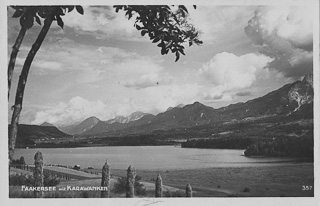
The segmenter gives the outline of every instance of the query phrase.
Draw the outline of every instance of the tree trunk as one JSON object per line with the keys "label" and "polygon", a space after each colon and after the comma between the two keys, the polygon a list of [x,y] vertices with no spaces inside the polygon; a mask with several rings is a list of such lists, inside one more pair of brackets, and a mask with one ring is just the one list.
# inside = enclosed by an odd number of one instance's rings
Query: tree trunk
{"label": "tree trunk", "polygon": [[108,161],[106,161],[102,169],[102,175],[101,186],[103,187],[107,187],[107,191],[101,191],[101,198],[108,198],[109,196],[109,191],[110,187],[109,189],[110,181],[110,167],[107,162]]}
{"label": "tree trunk", "polygon": [[26,33],[27,29],[25,26],[22,26],[19,33],[17,37],[14,45],[13,45],[11,54],[8,66],[8,100],[10,95],[11,82],[14,69],[17,55],[19,51],[19,49]]}
{"label": "tree trunk", "polygon": [[136,175],[135,168],[131,166],[129,166],[128,170],[127,168],[127,172],[126,189],[126,197],[129,198],[133,198],[134,196],[134,191],[135,179]]}
{"label": "tree trunk", "polygon": [[52,15],[45,19],[43,28],[41,30],[36,40],[28,54],[28,55],[25,61],[20,75],[15,99],[15,104],[13,107],[13,113],[11,121],[11,125],[9,133],[9,140],[8,144],[9,148],[9,160],[12,160],[14,152],[17,135],[18,130],[18,126],[20,114],[22,107],[23,98],[25,87],[27,80],[29,71],[33,60],[42,43],[45,38],[48,31],[53,21],[53,15]]}
{"label": "tree trunk", "polygon": [[162,187],[163,187],[162,183],[162,179],[159,173],[158,175],[155,182],[155,197],[161,197],[163,196]]}

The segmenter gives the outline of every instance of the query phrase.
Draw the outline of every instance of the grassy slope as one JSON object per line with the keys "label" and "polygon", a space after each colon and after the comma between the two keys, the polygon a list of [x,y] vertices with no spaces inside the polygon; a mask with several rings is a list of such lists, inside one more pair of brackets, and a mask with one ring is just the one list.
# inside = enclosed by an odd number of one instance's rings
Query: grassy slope
{"label": "grassy slope", "polygon": [[[245,167],[213,168],[186,170],[155,171],[137,170],[137,174],[142,177],[142,182],[147,182],[145,185],[149,191],[147,196],[152,197],[154,188],[152,179],[156,177],[159,172],[161,174],[165,187],[164,191],[176,191],[177,189],[184,190],[187,183],[192,185],[195,197],[229,197],[233,196],[254,197],[278,197],[282,196],[291,197],[310,197],[314,196],[314,176],[312,163],[289,163],[287,164],[275,164],[271,166]],[[100,192],[89,192],[85,193],[77,191],[67,192],[46,193],[46,197],[72,197],[76,198],[87,197],[100,197]],[[73,186],[96,186],[100,185],[100,179],[94,179],[92,180],[83,180],[61,181],[60,186],[72,185]],[[28,197],[32,196],[32,192],[21,192],[19,187],[14,187],[10,186],[10,191],[11,197]],[[111,185],[113,185],[115,180],[118,176],[126,176],[126,170],[111,170],[113,178]],[[312,190],[306,191],[302,191],[302,186],[312,186]],[[124,197],[124,194],[115,194],[111,192],[110,197]],[[92,172],[100,172],[100,169],[93,169]]]}

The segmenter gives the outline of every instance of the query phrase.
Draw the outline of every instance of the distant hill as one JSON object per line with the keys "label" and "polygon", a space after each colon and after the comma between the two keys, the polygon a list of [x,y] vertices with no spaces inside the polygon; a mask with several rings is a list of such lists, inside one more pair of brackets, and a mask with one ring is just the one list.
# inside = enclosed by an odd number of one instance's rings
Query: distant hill
{"label": "distant hill", "polygon": [[142,125],[148,124],[154,117],[155,116],[151,114],[147,114],[137,120],[128,122],[129,123],[120,123],[118,122],[108,123],[108,121],[104,122],[100,122],[90,129],[91,130],[86,131],[80,135],[94,135],[112,131],[112,132],[122,130],[127,128],[136,127]]}
{"label": "distant hill", "polygon": [[57,139],[65,137],[70,137],[70,135],[64,133],[57,128],[53,126],[47,126],[29,125],[20,124],[18,127],[17,141],[16,146],[18,147],[22,145],[24,146],[33,145],[37,140],[42,139],[50,139],[52,138]]}
{"label": "distant hill", "polygon": [[117,122],[120,123],[129,123],[129,122],[138,120],[142,118],[144,116],[149,114],[147,113],[145,113],[138,111],[136,112],[135,112],[131,114],[127,117],[123,116],[118,116],[113,119],[111,119],[107,121],[104,122],[110,124]]}
{"label": "distant hill", "polygon": [[60,127],[61,130],[66,133],[72,135],[80,134],[85,132],[85,131],[89,130],[101,121],[97,118],[93,116],[91,117],[90,117],[81,122],[81,123],[74,125],[64,127]]}
{"label": "distant hill", "polygon": [[42,123],[40,126],[44,126],[55,127],[54,125],[47,122]]}

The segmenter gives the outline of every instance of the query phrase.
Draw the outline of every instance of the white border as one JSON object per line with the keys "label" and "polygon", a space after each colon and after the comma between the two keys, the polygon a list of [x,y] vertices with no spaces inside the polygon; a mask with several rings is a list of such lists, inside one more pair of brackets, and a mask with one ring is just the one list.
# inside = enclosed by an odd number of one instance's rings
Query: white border
{"label": "white border", "polygon": [[[112,205],[132,205],[139,206],[152,204],[161,205],[234,205],[240,206],[257,205],[305,205],[320,205],[319,173],[320,175],[319,160],[320,151],[319,144],[319,106],[320,100],[319,96],[320,92],[319,83],[320,79],[319,72],[319,0],[197,0],[163,0],[159,1],[137,0],[132,1],[126,0],[91,0],[90,2],[87,0],[53,0],[49,1],[39,0],[2,0],[0,4],[0,29],[1,35],[0,44],[1,48],[0,92],[0,130],[1,160],[2,166],[0,172],[1,179],[0,180],[1,188],[0,197],[2,201],[1,205],[42,205],[46,204],[55,205],[65,205],[70,204],[75,205],[87,205],[91,204]],[[7,106],[7,53],[7,5],[42,5],[44,4],[49,5],[54,4],[67,5],[65,4],[92,5],[137,4],[183,4],[187,5],[193,4],[202,5],[206,4],[229,5],[271,5],[287,4],[298,5],[313,4],[314,12],[314,45],[313,49],[314,55],[314,133],[315,144],[314,149],[315,154],[314,167],[314,177],[315,181],[314,188],[314,197],[309,198],[301,197],[288,198],[284,197],[278,198],[265,197],[261,198],[255,198],[251,197],[247,198],[193,198],[189,199],[183,198],[141,198],[129,199],[121,198],[99,199],[14,199],[8,199],[8,168],[7,151],[8,145],[7,136],[7,113],[8,115]]]}

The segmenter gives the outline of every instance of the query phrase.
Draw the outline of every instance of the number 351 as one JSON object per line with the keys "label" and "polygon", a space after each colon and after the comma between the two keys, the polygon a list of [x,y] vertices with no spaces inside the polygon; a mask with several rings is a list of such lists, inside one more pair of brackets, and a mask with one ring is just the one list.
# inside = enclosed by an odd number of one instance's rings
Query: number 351
{"label": "number 351", "polygon": [[302,186],[302,190],[312,190],[312,186]]}

